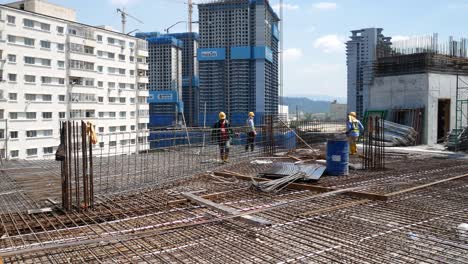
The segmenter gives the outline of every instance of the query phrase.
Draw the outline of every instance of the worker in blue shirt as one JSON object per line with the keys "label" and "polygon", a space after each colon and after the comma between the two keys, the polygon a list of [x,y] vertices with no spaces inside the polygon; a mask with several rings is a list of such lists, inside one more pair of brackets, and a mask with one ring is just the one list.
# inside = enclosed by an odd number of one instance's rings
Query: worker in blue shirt
{"label": "worker in blue shirt", "polygon": [[350,112],[348,115],[347,130],[346,135],[347,133],[349,143],[350,145],[350,155],[354,155],[358,153],[357,148],[357,142],[360,135],[364,130],[364,126],[362,124],[357,118],[357,116],[355,112]]}

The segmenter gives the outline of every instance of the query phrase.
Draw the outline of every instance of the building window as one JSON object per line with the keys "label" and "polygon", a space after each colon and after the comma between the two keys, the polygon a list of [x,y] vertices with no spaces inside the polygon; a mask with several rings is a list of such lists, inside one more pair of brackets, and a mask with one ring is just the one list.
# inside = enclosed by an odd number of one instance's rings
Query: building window
{"label": "building window", "polygon": [[65,95],[58,95],[58,98],[59,102],[64,102],[65,100]]}
{"label": "building window", "polygon": [[131,131],[134,131],[135,129],[135,125],[131,125]]}
{"label": "building window", "polygon": [[116,116],[116,112],[109,112],[109,117],[111,118],[115,118]]}
{"label": "building window", "polygon": [[99,133],[104,133],[104,127],[99,127],[98,130]]}
{"label": "building window", "polygon": [[126,98],[124,97],[122,97],[119,99],[121,104],[122,102],[123,104],[126,103]]}
{"label": "building window", "polygon": [[15,120],[19,119],[18,118],[18,113],[16,112],[10,112],[9,115],[10,119]]}
{"label": "building window", "polygon": [[51,65],[51,60],[49,59],[42,59],[41,61],[41,65],[44,66],[50,67]]}
{"label": "building window", "polygon": [[126,112],[120,112],[119,115],[120,118],[126,118]]}
{"label": "building window", "polygon": [[34,44],[35,40],[33,39],[28,38],[24,38],[24,44],[27,46],[34,46]]}
{"label": "building window", "polygon": [[34,28],[34,21],[29,19],[23,19],[23,25],[26,27],[30,28]]}
{"label": "building window", "polygon": [[121,132],[125,132],[126,130],[126,126],[120,126],[120,130]]}
{"label": "building window", "polygon": [[64,44],[57,44],[57,50],[60,51],[64,51]]}
{"label": "building window", "polygon": [[125,55],[119,54],[119,60],[121,61],[125,61]]}
{"label": "building window", "polygon": [[10,131],[10,138],[13,139],[18,139],[18,131]]}
{"label": "building window", "polygon": [[36,156],[37,154],[37,148],[33,148],[35,149],[27,149],[26,152],[27,156]]}
{"label": "building window", "polygon": [[16,82],[17,80],[17,74],[8,74],[8,78],[10,82]]}
{"label": "building window", "polygon": [[9,93],[9,100],[13,101],[17,101],[17,93]]}
{"label": "building window", "polygon": [[102,87],[101,88],[103,87],[103,82],[102,81],[98,81],[98,87]]}
{"label": "building window", "polygon": [[41,78],[41,82],[44,84],[51,84],[52,82],[52,78],[50,77],[46,77],[42,76]]}
{"label": "building window", "polygon": [[113,89],[114,89],[116,84],[113,82],[109,82],[108,84],[108,88]]}
{"label": "building window", "polygon": [[53,154],[54,150],[54,148],[52,147],[44,147],[43,149],[43,153],[46,154]]}
{"label": "building window", "polygon": [[7,18],[8,24],[15,24],[16,22],[16,17],[9,15],[7,15]]}
{"label": "building window", "polygon": [[36,112],[27,112],[26,114],[26,118],[29,119],[36,119]]}
{"label": "building window", "polygon": [[24,63],[27,64],[35,64],[35,59],[36,58],[32,57],[25,56],[24,59]]}
{"label": "building window", "polygon": [[41,24],[41,30],[46,31],[50,31],[50,24],[42,23]]}
{"label": "building window", "polygon": [[104,118],[104,112],[99,112],[98,114],[99,118]]}
{"label": "building window", "polygon": [[103,66],[97,66],[97,71],[101,73],[103,72]]}
{"label": "building window", "polygon": [[19,150],[13,150],[11,151],[10,152],[10,156],[11,158],[15,158],[19,157]]}
{"label": "building window", "polygon": [[48,94],[44,95],[42,95],[42,100],[46,102],[48,102],[52,101],[52,95]]}
{"label": "building window", "polygon": [[110,127],[109,128],[109,132],[112,133],[116,132],[117,128],[113,126],[112,126]]}
{"label": "building window", "polygon": [[133,70],[128,71],[130,72],[130,76],[134,76],[135,75],[135,71]]}
{"label": "building window", "polygon": [[24,78],[25,82],[30,83],[35,83],[36,81],[36,77],[32,75],[25,75]]}
{"label": "building window", "polygon": [[119,74],[124,75],[126,74],[126,70],[124,69],[119,69]]}
{"label": "building window", "polygon": [[16,55],[13,54],[9,54],[8,57],[8,61],[11,63],[16,63]]}
{"label": "building window", "polygon": [[30,131],[26,131],[26,137],[29,138],[33,138],[37,137],[37,132],[36,130],[32,130]]}
{"label": "building window", "polygon": [[134,56],[130,56],[129,60],[131,61],[129,62],[134,62]]}
{"label": "building window", "polygon": [[102,42],[103,40],[103,36],[101,35],[97,35],[97,40],[98,42]]}
{"label": "building window", "polygon": [[116,147],[117,144],[116,141],[110,141],[109,144],[110,147]]}
{"label": "building window", "polygon": [[45,119],[52,119],[52,112],[43,112],[42,114],[42,118]]}
{"label": "building window", "polygon": [[60,85],[64,85],[65,83],[65,79],[63,78],[58,78],[58,82]]}
{"label": "building window", "polygon": [[63,61],[57,61],[57,64],[58,68],[63,68],[61,69],[65,68],[65,62]]}
{"label": "building window", "polygon": [[8,42],[11,43],[16,43],[16,37],[12,35],[8,35]]}
{"label": "building window", "polygon": [[42,41],[44,40],[40,41],[41,48],[48,49],[52,48],[51,47],[51,42],[47,41]]}
{"label": "building window", "polygon": [[103,103],[104,101],[104,97],[98,97],[98,101],[99,103]]}
{"label": "building window", "polygon": [[5,137],[5,130],[4,129],[0,129],[0,139],[4,139]]}
{"label": "building window", "polygon": [[99,145],[100,148],[104,148],[105,144],[104,142],[100,142]]}
{"label": "building window", "polygon": [[66,117],[66,113],[64,112],[59,112],[59,117],[60,119],[64,119]]}
{"label": "building window", "polygon": [[59,34],[63,34],[64,32],[64,27],[58,26],[57,27],[57,31]]}
{"label": "building window", "polygon": [[25,94],[25,100],[30,101],[36,101],[36,94]]}

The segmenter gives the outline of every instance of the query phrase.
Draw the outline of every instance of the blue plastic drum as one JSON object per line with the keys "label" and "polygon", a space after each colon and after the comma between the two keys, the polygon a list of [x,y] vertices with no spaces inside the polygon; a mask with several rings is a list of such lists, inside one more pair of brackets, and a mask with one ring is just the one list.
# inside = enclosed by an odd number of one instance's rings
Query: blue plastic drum
{"label": "blue plastic drum", "polygon": [[349,175],[349,144],[347,140],[328,140],[327,145],[327,174],[331,176],[345,176]]}

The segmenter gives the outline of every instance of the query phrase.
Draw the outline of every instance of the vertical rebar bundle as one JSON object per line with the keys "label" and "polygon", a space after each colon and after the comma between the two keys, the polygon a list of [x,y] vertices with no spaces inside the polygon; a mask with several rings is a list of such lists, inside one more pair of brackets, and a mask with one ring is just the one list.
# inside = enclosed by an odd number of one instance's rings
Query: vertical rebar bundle
{"label": "vertical rebar bundle", "polygon": [[62,206],[64,210],[69,211],[75,209],[79,211],[93,207],[94,203],[93,164],[93,150],[91,136],[88,132],[88,125],[84,121],[78,122],[68,122],[61,122],[61,143],[57,155],[61,161],[62,202]]}
{"label": "vertical rebar bundle", "polygon": [[385,147],[384,138],[385,124],[383,116],[370,116],[367,121],[363,137],[363,168],[366,170],[378,170],[385,169]]}

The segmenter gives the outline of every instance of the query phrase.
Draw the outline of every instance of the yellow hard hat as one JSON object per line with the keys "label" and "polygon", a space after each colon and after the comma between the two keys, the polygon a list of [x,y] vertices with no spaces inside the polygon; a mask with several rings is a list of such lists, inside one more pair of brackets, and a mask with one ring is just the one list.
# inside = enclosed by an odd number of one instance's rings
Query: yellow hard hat
{"label": "yellow hard hat", "polygon": [[350,111],[349,116],[355,117],[356,119],[357,115],[356,112],[351,112]]}
{"label": "yellow hard hat", "polygon": [[250,117],[254,117],[255,116],[254,112],[249,112],[248,116]]}
{"label": "yellow hard hat", "polygon": [[220,112],[219,114],[219,118],[223,120],[226,119],[226,114],[224,112]]}

